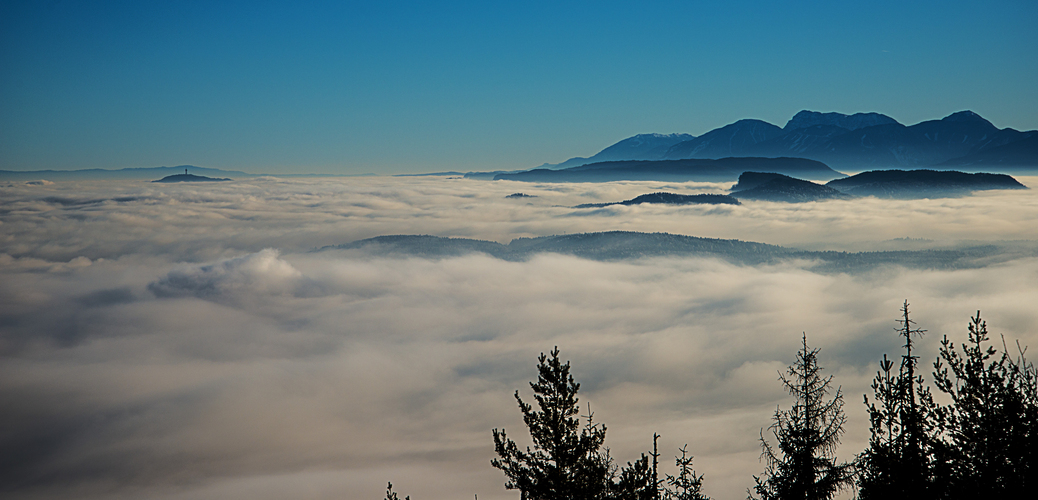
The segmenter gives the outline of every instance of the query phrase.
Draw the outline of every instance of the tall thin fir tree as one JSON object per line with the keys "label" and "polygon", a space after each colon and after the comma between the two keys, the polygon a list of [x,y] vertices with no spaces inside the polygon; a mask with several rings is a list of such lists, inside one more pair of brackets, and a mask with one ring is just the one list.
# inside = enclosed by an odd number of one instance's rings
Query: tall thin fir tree
{"label": "tall thin fir tree", "polygon": [[843,401],[840,387],[832,398],[826,398],[831,389],[832,376],[822,378],[817,359],[818,349],[809,348],[805,333],[802,340],[802,348],[797,354],[797,361],[778,377],[795,400],[789,411],[776,410],[773,423],[769,428],[777,444],[773,447],[761,432],[762,456],[768,464],[761,477],[754,476],[756,492],[762,500],[819,500],[832,498],[837,491],[852,484],[853,464],[838,463],[835,456],[846,419],[842,409]]}
{"label": "tall thin fir tree", "polygon": [[875,396],[871,403],[867,395],[863,398],[870,415],[871,431],[869,446],[858,458],[858,475],[859,497],[864,500],[898,498],[936,498],[941,496],[940,490],[945,486],[940,474],[944,447],[936,435],[934,424],[934,402],[922,376],[917,374],[918,357],[913,352],[913,337],[921,337],[926,331],[912,326],[916,323],[910,319],[909,304],[906,299],[901,310],[900,328],[896,330],[903,339],[905,352],[896,376],[891,375],[893,364],[885,355],[872,386]]}
{"label": "tall thin fir tree", "polygon": [[653,437],[653,450],[648,456],[643,453],[639,459],[632,463],[628,462],[627,466],[614,473],[610,480],[606,497],[610,500],[660,500],[660,487],[661,483],[658,477],[658,455],[657,442],[659,435],[654,432]]}

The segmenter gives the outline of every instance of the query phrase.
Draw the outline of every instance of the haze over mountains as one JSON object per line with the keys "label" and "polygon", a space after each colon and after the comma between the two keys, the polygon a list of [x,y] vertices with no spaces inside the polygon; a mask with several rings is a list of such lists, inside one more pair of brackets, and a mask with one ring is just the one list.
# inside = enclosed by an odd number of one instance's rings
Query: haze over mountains
{"label": "haze over mountains", "polygon": [[[972,111],[957,112],[939,120],[931,120],[908,126],[880,113],[823,113],[805,110],[798,112],[783,128],[761,120],[744,119],[703,134],[675,142],[663,152],[661,145],[683,134],[659,135],[643,134],[626,139],[587,159],[574,158],[555,165],[544,165],[540,168],[565,168],[599,161],[625,159],[639,160],[718,159],[728,157],[797,157],[820,161],[837,170],[857,171],[884,168],[919,168],[989,170],[994,169],[1038,169],[1038,131],[1020,131],[1010,128],[1001,129]],[[644,142],[646,137],[659,138],[655,146],[640,149],[622,145]],[[623,158],[612,157],[620,151],[629,153]]]}
{"label": "haze over mountains", "polygon": [[1019,189],[1028,188],[1009,175],[988,173],[967,173],[955,171],[938,171],[926,169],[909,171],[897,170],[869,171],[860,173],[846,178],[831,180],[826,186],[854,196],[874,196],[882,198],[909,198],[942,197],[961,195],[980,190]]}
{"label": "haze over mountains", "polygon": [[695,139],[695,136],[688,134],[639,134],[620,141],[604,149],[598,153],[588,158],[578,157],[570,159],[558,164],[550,164],[546,163],[537,168],[551,168],[558,169],[578,166],[590,163],[609,161],[638,160],[645,160],[662,159],[671,148],[676,144]]}
{"label": "haze over mountains", "polygon": [[1038,255],[1038,250],[1033,243],[1010,243],[974,245],[951,249],[930,249],[918,251],[889,251],[857,252],[809,251],[762,243],[729,239],[706,238],[666,233],[650,233],[626,231],[599,232],[514,239],[506,244],[478,239],[441,237],[426,235],[387,235],[324,247],[316,251],[339,250],[363,250],[377,255],[416,256],[427,258],[446,258],[478,253],[509,261],[526,261],[539,254],[552,253],[577,256],[586,259],[606,261],[648,257],[703,256],[718,258],[735,264],[752,265],[800,259],[815,262],[808,267],[816,272],[866,272],[880,266],[895,265],[919,269],[972,269],[1027,256]]}
{"label": "haze over mountains", "polygon": [[[639,134],[622,140],[589,157],[575,157],[556,164],[545,163],[533,170],[560,170],[610,162],[692,160],[716,160],[726,158],[792,158],[818,161],[837,171],[855,172],[880,169],[920,169],[973,171],[1038,172],[1038,130],[1020,131],[1010,128],[1000,129],[973,111],[960,111],[938,120],[930,120],[907,126],[886,115],[875,112],[848,114],[804,110],[797,113],[782,127],[758,119],[743,119],[710,131],[698,137],[681,133],[663,134],[655,133]],[[149,180],[179,172],[186,166],[144,168],[14,171],[0,169],[0,180],[15,181],[38,180],[138,179]],[[463,175],[468,178],[489,179],[528,171],[496,171],[492,172],[444,172],[424,175]],[[235,178],[254,177],[259,175],[246,172],[187,166],[197,173]],[[277,175],[295,177],[316,175],[295,173]],[[746,170],[762,171],[762,167],[752,167]],[[795,176],[799,172],[779,172]]]}
{"label": "haze over mountains", "polygon": [[829,180],[845,176],[820,162],[808,159],[783,157],[777,158],[727,157],[718,159],[658,160],[652,161],[636,160],[601,162],[557,170],[539,169],[514,173],[501,173],[494,176],[494,180],[510,180],[532,182],[604,182],[624,180],[701,181],[723,181],[736,180],[742,172],[751,171],[775,172],[815,180]]}

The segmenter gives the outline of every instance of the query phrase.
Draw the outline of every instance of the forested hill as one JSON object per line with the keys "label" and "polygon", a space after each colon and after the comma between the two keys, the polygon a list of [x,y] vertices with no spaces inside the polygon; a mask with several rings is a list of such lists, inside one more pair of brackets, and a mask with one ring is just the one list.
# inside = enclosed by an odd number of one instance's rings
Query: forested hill
{"label": "forested hill", "polygon": [[989,173],[967,173],[956,171],[938,171],[926,169],[918,170],[880,170],[863,172],[852,176],[830,181],[825,185],[851,195],[860,196],[872,196],[894,198],[915,198],[929,196],[933,197],[960,195],[979,190],[1018,189],[1028,189],[1010,175]]}
{"label": "forested hill", "polygon": [[976,268],[1021,257],[1038,256],[1038,242],[1022,242],[980,245],[950,249],[913,250],[865,252],[808,251],[761,243],[727,239],[704,238],[664,233],[614,231],[513,239],[508,245],[490,241],[422,235],[394,235],[374,237],[340,245],[329,246],[316,250],[361,250],[378,255],[441,258],[478,253],[509,261],[524,261],[539,253],[565,254],[593,260],[612,261],[632,258],[698,256],[714,257],[738,264],[751,265],[782,262],[795,259],[813,261],[811,269],[821,272],[847,272],[866,271],[884,265],[895,265],[913,268],[939,268],[943,269]]}

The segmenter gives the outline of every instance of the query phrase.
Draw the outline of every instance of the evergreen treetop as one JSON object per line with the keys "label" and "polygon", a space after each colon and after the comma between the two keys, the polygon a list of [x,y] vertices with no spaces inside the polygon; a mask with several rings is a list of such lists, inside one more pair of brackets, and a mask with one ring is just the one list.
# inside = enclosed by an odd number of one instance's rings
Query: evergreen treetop
{"label": "evergreen treetop", "polygon": [[842,410],[843,403],[841,391],[838,387],[833,398],[826,398],[831,389],[832,376],[822,377],[817,360],[818,349],[809,349],[805,333],[802,339],[802,348],[797,354],[797,361],[778,377],[794,399],[794,405],[788,411],[776,410],[773,423],[769,428],[777,442],[777,448],[771,445],[761,431],[762,457],[767,461],[767,468],[761,477],[755,476],[755,490],[762,500],[816,500],[829,499],[840,489],[848,485],[852,478],[853,464],[836,462],[835,454],[846,418]]}

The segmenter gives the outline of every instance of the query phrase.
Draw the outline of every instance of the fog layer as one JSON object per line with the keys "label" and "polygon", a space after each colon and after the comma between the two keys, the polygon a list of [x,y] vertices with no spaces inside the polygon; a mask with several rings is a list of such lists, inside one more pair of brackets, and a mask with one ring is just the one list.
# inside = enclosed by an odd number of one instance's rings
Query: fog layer
{"label": "fog layer", "polygon": [[[898,353],[897,308],[908,298],[918,324],[929,331],[922,341],[923,361],[932,360],[941,335],[964,341],[968,317],[980,308],[993,334],[1038,346],[1038,258],[1021,258],[979,269],[944,271],[884,267],[860,274],[815,274],[800,261],[752,267],[703,258],[662,258],[599,262],[548,253],[511,263],[480,254],[432,260],[311,249],[384,234],[433,234],[508,242],[514,237],[610,230],[657,231],[821,249],[940,247],[957,241],[1037,240],[1038,199],[1033,190],[982,193],[961,198],[913,201],[865,199],[799,204],[748,202],[741,206],[618,206],[589,211],[566,208],[582,203],[624,200],[647,192],[721,193],[728,185],[637,183],[542,185],[435,178],[378,178],[286,181],[268,178],[215,185],[157,186],[140,182],[11,184],[0,188],[0,458],[0,492],[11,498],[382,498],[386,481],[414,499],[518,498],[488,461],[494,457],[490,429],[503,427],[524,443],[524,427],[511,393],[529,396],[538,353],[559,346],[597,420],[608,425],[607,445],[622,463],[651,448],[652,432],[659,432],[665,458],[687,443],[710,496],[739,499],[760,471],[758,437],[777,405],[789,406],[776,373],[794,359],[802,331],[821,352],[821,363],[846,393],[849,425],[839,456],[850,459],[867,441],[867,418],[860,401],[883,353]],[[518,190],[537,197],[507,199]]]}

